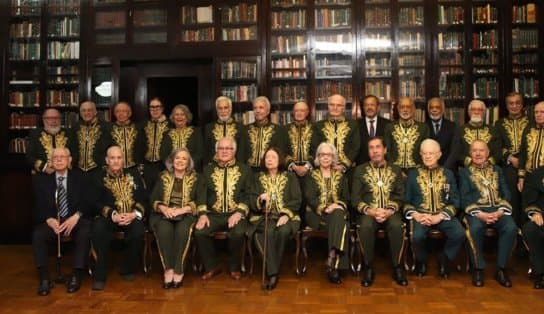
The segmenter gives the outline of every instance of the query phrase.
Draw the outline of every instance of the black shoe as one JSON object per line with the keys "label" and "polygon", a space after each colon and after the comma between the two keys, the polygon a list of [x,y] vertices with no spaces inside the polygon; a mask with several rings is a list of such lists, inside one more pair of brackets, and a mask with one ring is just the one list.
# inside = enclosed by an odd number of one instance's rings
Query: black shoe
{"label": "black shoe", "polygon": [[171,288],[176,289],[177,289],[183,286],[183,280],[179,281],[173,281],[172,284]]}
{"label": "black shoe", "polygon": [[267,291],[268,290],[272,290],[275,289],[279,281],[279,276],[277,275],[273,275],[269,277],[268,282],[265,287]]}
{"label": "black shoe", "polygon": [[444,279],[448,279],[450,275],[449,262],[449,261],[446,255],[441,255],[441,256],[439,259],[439,266],[438,273],[440,277]]}
{"label": "black shoe", "polygon": [[361,285],[365,287],[369,287],[373,284],[375,276],[375,272],[373,268],[372,267],[369,267],[365,268],[362,281],[361,280]]}
{"label": "black shoe", "polygon": [[162,287],[164,289],[169,289],[173,288],[174,282],[172,281],[170,282],[163,282]]}
{"label": "black shoe", "polygon": [[95,280],[92,285],[92,290],[99,291],[104,290],[105,286],[105,281],[101,281]]}
{"label": "black shoe", "polygon": [[541,279],[539,279],[534,281],[534,289],[544,289],[544,281]]}
{"label": "black shoe", "polygon": [[132,273],[125,273],[127,274],[122,274],[121,276],[123,280],[128,281],[134,281],[135,279],[135,275]]}
{"label": "black shoe", "polygon": [[393,274],[392,276],[396,283],[401,286],[407,286],[408,282],[407,281],[405,272],[403,267],[402,266],[398,266],[394,268]]}
{"label": "black shoe", "polygon": [[48,280],[41,280],[39,284],[39,285],[37,293],[40,296],[47,296],[50,292],[50,290],[54,287],[54,283],[52,281]]}
{"label": "black shoe", "polygon": [[483,270],[479,269],[474,269],[472,273],[472,284],[477,287],[483,287],[484,285],[484,274]]}
{"label": "black shoe", "polygon": [[327,277],[330,283],[336,284],[340,284],[342,281],[339,273],[337,269],[330,268],[327,272]]}
{"label": "black shoe", "polygon": [[80,277],[74,274],[72,276],[71,274],[69,281],[68,281],[66,286],[68,294],[69,293],[73,293],[79,290],[80,288],[81,282]]}
{"label": "black shoe", "polygon": [[427,270],[426,263],[422,262],[416,262],[415,267],[415,274],[419,277],[425,276],[427,272]]}
{"label": "black shoe", "polygon": [[498,283],[504,287],[510,288],[512,285],[511,281],[505,269],[498,269],[495,275],[495,279]]}

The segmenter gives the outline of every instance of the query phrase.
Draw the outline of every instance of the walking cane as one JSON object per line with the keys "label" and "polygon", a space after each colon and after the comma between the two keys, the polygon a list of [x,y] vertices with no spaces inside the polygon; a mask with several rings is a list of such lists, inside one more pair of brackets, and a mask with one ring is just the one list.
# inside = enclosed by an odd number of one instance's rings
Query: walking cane
{"label": "walking cane", "polygon": [[265,220],[264,235],[263,256],[262,277],[262,281],[261,279],[262,286],[260,287],[264,290],[267,290],[265,281],[266,275],[266,270],[267,252],[267,248],[268,226],[268,222],[269,204],[267,204],[263,199],[261,202],[261,206],[265,205],[264,206],[265,212]]}
{"label": "walking cane", "polygon": [[[57,235],[57,257],[56,261],[57,277],[54,282],[60,283],[64,283],[64,277],[61,272],[61,256],[62,258],[61,249],[61,235],[59,232]],[[57,220],[60,225],[60,208],[58,202],[58,190],[56,190],[55,193],[55,204],[57,211]]]}

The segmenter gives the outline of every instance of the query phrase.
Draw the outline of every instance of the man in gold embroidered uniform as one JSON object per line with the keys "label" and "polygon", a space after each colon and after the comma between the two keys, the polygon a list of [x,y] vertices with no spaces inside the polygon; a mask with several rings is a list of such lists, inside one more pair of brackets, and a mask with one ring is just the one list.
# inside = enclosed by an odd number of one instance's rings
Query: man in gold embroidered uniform
{"label": "man in gold embroidered uniform", "polygon": [[519,166],[518,173],[519,177],[518,182],[518,187],[519,191],[523,191],[523,186],[524,178],[528,177],[535,169],[544,166],[544,101],[541,101],[534,106],[534,116],[535,122],[528,125],[523,133],[520,151]]}
{"label": "man in gold embroidered uniform", "polygon": [[153,188],[160,172],[164,169],[164,165],[161,159],[160,152],[162,139],[169,127],[169,123],[164,113],[164,105],[159,97],[155,97],[150,100],[148,108],[150,119],[143,123],[142,127],[145,137],[144,171],[144,180],[149,190]]}
{"label": "man in gold embroidered uniform", "polygon": [[302,178],[312,169],[313,155],[317,146],[317,133],[315,127],[309,120],[310,109],[306,102],[301,102],[294,103],[292,114],[294,121],[286,126],[288,138],[288,147],[286,160],[289,171],[293,171],[299,178]]}
{"label": "man in gold embroidered uniform", "polygon": [[125,240],[127,248],[126,258],[121,268],[121,274],[124,280],[130,281],[134,280],[134,275],[143,243],[145,229],[143,219],[145,212],[145,205],[147,201],[147,195],[143,182],[135,169],[125,169],[122,149],[118,146],[112,146],[107,150],[106,161],[107,167],[97,175],[94,181],[94,202],[98,215],[93,222],[91,240],[97,255],[92,290],[103,290],[105,285],[110,245],[114,232],[122,230],[125,234]]}
{"label": "man in gold embroidered uniform", "polygon": [[393,278],[398,285],[407,286],[407,281],[403,265],[401,265],[401,259],[404,246],[405,230],[401,212],[404,195],[404,184],[400,167],[386,163],[385,156],[387,152],[383,138],[375,137],[368,140],[368,149],[370,161],[357,167],[354,172],[351,197],[353,205],[359,214],[358,223],[359,227],[357,231],[361,248],[364,258],[365,269],[361,285],[368,287],[372,285],[375,277],[374,268],[374,256],[375,234],[380,226],[386,230],[389,242],[393,269]]}
{"label": "man in gold embroidered uniform", "polygon": [[449,278],[449,262],[455,258],[465,239],[464,229],[456,217],[456,210],[459,206],[459,196],[455,177],[452,171],[438,164],[441,154],[439,143],[431,139],[426,139],[421,144],[420,149],[422,161],[422,166],[411,170],[407,176],[404,211],[406,219],[410,220],[410,237],[415,260],[415,274],[422,277],[426,274],[428,254],[426,243],[427,234],[430,229],[437,229],[444,233],[446,239],[443,252],[439,258],[439,276],[443,278]]}
{"label": "man in gold embroidered uniform", "polygon": [[255,122],[250,124],[247,128],[249,143],[249,156],[247,163],[255,172],[260,170],[261,161],[265,151],[271,146],[279,147],[282,152],[286,151],[286,140],[285,130],[277,125],[272,123],[269,119],[271,108],[268,98],[264,96],[259,96],[253,100],[253,110],[255,118]]}
{"label": "man in gold embroidered uniform", "polygon": [[233,138],[226,137],[219,140],[216,144],[216,152],[215,161],[204,168],[203,175],[205,181],[207,198],[207,208],[198,208],[199,217],[195,227],[195,236],[206,273],[202,276],[202,280],[208,280],[220,272],[213,243],[215,231],[227,230],[228,234],[229,268],[231,278],[238,280],[241,276],[241,258],[240,253],[243,248],[244,238],[247,227],[247,222],[246,218],[249,212],[249,191],[253,176],[251,169],[246,165],[235,160],[236,143]]}
{"label": "man in gold embroidered uniform", "polygon": [[96,106],[94,102],[90,101],[86,101],[80,104],[80,114],[81,120],[72,131],[72,137],[71,142],[73,146],[73,165],[84,173],[89,180],[93,173],[101,169],[104,164],[104,157],[108,146],[111,145],[111,128],[109,124],[98,119]]}
{"label": "man in gold embroidered uniform", "polygon": [[470,150],[471,164],[467,167],[461,169],[459,173],[461,201],[461,206],[464,210],[466,215],[463,220],[466,227],[466,231],[472,268],[472,285],[479,287],[484,285],[483,269],[485,268],[485,261],[483,257],[483,246],[486,227],[491,227],[496,229],[498,236],[497,269],[495,278],[503,287],[511,287],[511,282],[505,269],[506,264],[514,246],[517,233],[517,227],[511,215],[512,211],[509,201],[510,195],[502,169],[495,165],[490,164],[488,160],[489,154],[489,149],[483,140],[475,140],[471,145]]}
{"label": "man in gold embroidered uniform", "polygon": [[456,143],[458,155],[458,161],[461,165],[468,166],[470,163],[470,159],[469,152],[471,143],[476,140],[481,140],[485,142],[490,149],[490,162],[495,164],[497,160],[497,155],[498,145],[496,135],[493,127],[485,124],[486,106],[483,101],[475,99],[470,102],[467,109],[470,120],[460,128],[456,139]]}
{"label": "man in gold embroidered uniform", "polygon": [[[121,147],[122,153],[123,154],[124,168],[142,167],[139,165],[143,165],[143,158],[145,146],[143,132],[130,119],[132,115],[132,110],[127,102],[118,102],[113,108],[113,112],[116,120],[112,127],[111,135],[113,143]],[[140,173],[143,169],[139,168]]]}
{"label": "man in gold embroidered uniform", "polygon": [[43,128],[38,128],[32,131],[29,135],[29,143],[26,158],[32,169],[32,173],[45,173],[50,174],[55,171],[51,163],[48,159],[54,148],[61,147],[70,147],[68,132],[61,126],[61,114],[57,109],[49,108],[44,111],[42,116]]}
{"label": "man in gold embroidered uniform", "polygon": [[318,143],[327,142],[334,145],[338,152],[339,162],[335,167],[338,170],[345,172],[355,167],[357,155],[360,147],[360,136],[358,123],[351,119],[345,118],[346,99],[341,95],[335,94],[328,97],[328,114],[327,119],[320,121],[316,123],[316,128],[318,132]]}
{"label": "man in gold embroidered uniform", "polygon": [[522,226],[523,216],[523,212],[520,207],[521,199],[521,195],[517,188],[519,163],[519,153],[523,131],[528,124],[528,117],[524,114],[523,101],[521,94],[517,93],[511,93],[506,96],[506,108],[508,111],[508,116],[497,121],[495,128],[500,146],[500,160],[502,168],[504,172],[506,183],[511,194],[512,216],[518,226]]}
{"label": "man in gold embroidered uniform", "polygon": [[224,96],[220,96],[215,100],[215,105],[217,116],[217,121],[206,124],[204,131],[204,137],[206,148],[204,155],[204,166],[213,161],[214,154],[211,153],[215,150],[215,143],[220,139],[224,137],[231,137],[236,140],[237,146],[236,159],[240,161],[245,161],[248,157],[248,144],[247,131],[244,125],[235,121],[232,117],[232,102],[230,98]]}
{"label": "man in gold embroidered uniform", "polygon": [[385,143],[388,150],[387,157],[387,161],[401,168],[404,174],[407,174],[408,170],[415,167],[422,162],[418,150],[423,140],[430,137],[429,129],[425,123],[415,121],[414,117],[416,109],[415,102],[410,97],[402,97],[399,101],[398,107],[400,116],[398,120],[388,125],[385,130]]}

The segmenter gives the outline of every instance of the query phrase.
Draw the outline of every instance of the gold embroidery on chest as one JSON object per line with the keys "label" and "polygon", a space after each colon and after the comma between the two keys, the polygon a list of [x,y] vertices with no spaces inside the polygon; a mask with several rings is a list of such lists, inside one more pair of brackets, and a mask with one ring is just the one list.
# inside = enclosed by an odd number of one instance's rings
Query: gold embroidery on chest
{"label": "gold embroidery on chest", "polygon": [[377,168],[368,165],[364,174],[363,179],[370,188],[372,193],[372,203],[369,205],[373,208],[384,208],[387,204],[391,193],[394,187],[394,184],[397,179],[395,174],[390,167]]}
{"label": "gold embroidery on chest", "polygon": [[211,178],[214,185],[216,196],[216,201],[213,206],[214,210],[221,212],[227,212],[236,208],[238,206],[234,200],[234,192],[237,186],[238,182],[241,177],[239,166],[233,166],[231,167],[223,168],[215,167],[211,175]]}
{"label": "gold embroidery on chest", "polygon": [[519,153],[519,148],[521,144],[522,133],[528,123],[528,117],[523,117],[518,119],[504,119],[503,124],[506,134],[510,142],[510,152],[515,153]]}
{"label": "gold embroidery on chest", "polygon": [[444,173],[443,169],[429,171],[425,169],[418,169],[418,174],[416,180],[420,189],[422,196],[422,202],[420,206],[422,208],[429,211],[434,212],[442,209],[445,205],[442,200],[442,189],[447,185],[446,177]]}
{"label": "gold embroidery on chest", "polygon": [[144,126],[144,131],[146,136],[148,145],[147,150],[145,155],[145,159],[149,161],[160,161],[160,146],[164,134],[168,129],[168,124],[166,120],[157,123],[150,121],[147,122],[145,128]]}
{"label": "gold embroidery on chest", "polygon": [[527,135],[527,159],[525,167],[529,172],[541,166],[544,166],[544,153],[541,151],[544,147],[544,137],[542,133],[543,131],[532,127],[529,131]]}
{"label": "gold embroidery on chest", "polygon": [[112,137],[114,142],[122,148],[122,152],[125,163],[125,167],[130,167],[134,166],[135,162],[133,158],[133,152],[137,134],[137,130],[134,125],[124,126],[120,126],[114,125],[112,131]]}
{"label": "gold embroidery on chest", "polygon": [[47,157],[51,156],[52,152],[54,148],[62,147],[66,147],[67,145],[68,139],[65,134],[64,131],[61,131],[55,135],[51,135],[43,131],[42,130],[41,135],[39,140],[44,150]]}
{"label": "gold embroidery on chest", "polygon": [[[299,128],[293,123],[289,128],[288,133],[292,154],[292,158],[296,161],[308,161],[310,154],[310,146],[312,134],[312,128],[308,125],[301,127],[299,133]],[[298,159],[300,155],[300,160]]]}
{"label": "gold embroidery on chest", "polygon": [[345,149],[347,138],[351,129],[348,122],[344,120],[336,123],[336,130],[333,122],[329,121],[325,121],[322,131],[328,143],[335,145],[338,152],[338,157],[340,162],[346,165],[351,165],[351,162],[347,156],[346,157]]}
{"label": "gold embroidery on chest", "polygon": [[135,203],[133,197],[133,192],[135,188],[134,178],[129,174],[125,174],[119,177],[114,177],[106,176],[104,179],[104,187],[108,189],[112,194],[114,198],[115,209],[120,213],[124,213],[131,212]]}
{"label": "gold embroidery on chest", "polygon": [[492,167],[488,167],[484,169],[478,169],[471,166],[469,169],[471,180],[475,185],[479,191],[480,195],[480,199],[478,200],[478,204],[496,204],[496,202],[500,200],[499,191],[499,181],[498,172],[494,171]]}
{"label": "gold embroidery on chest", "polygon": [[247,164],[253,167],[257,167],[260,165],[261,159],[265,151],[268,147],[276,127],[273,124],[261,127],[253,125],[250,125],[248,132],[249,139],[251,147],[250,156]]}
{"label": "gold embroidery on chest", "polygon": [[215,123],[213,127],[212,133],[215,140],[215,141],[219,141],[220,139],[224,137],[228,137],[235,138],[237,133],[236,125],[235,123],[231,123],[223,124]]}
{"label": "gold embroidery on chest", "polygon": [[264,190],[264,192],[270,195],[272,207],[270,208],[277,214],[279,214],[279,211],[284,208],[283,192],[287,185],[288,178],[285,174],[280,174],[274,179],[268,175],[261,173],[259,176],[259,180]]}
{"label": "gold embroidery on chest", "polygon": [[332,203],[339,203],[339,188],[341,184],[342,174],[338,171],[332,171],[329,184],[327,184],[327,180],[322,174],[320,170],[317,169],[313,171],[312,170],[311,175],[314,181],[317,185],[319,190],[319,206],[327,206]]}
{"label": "gold embroidery on chest", "polygon": [[95,124],[90,126],[84,125],[81,126],[77,133],[78,140],[79,146],[79,155],[78,166],[83,170],[88,170],[93,168],[97,166],[97,165],[93,158],[93,155],[97,142],[101,135],[101,131],[99,125]]}
{"label": "gold embroidery on chest", "polygon": [[[183,177],[182,182],[182,205],[186,204],[191,201],[191,192],[195,183],[197,179],[197,175],[193,172],[191,174]],[[169,174],[163,174],[160,178],[163,184],[163,203],[169,204],[173,190],[175,178],[172,174],[168,173]]]}
{"label": "gold embroidery on chest", "polygon": [[177,129],[173,129],[169,131],[169,135],[171,139],[172,143],[172,151],[176,149],[184,147],[185,148],[187,148],[188,142],[190,138],[194,132],[194,128],[192,127],[183,127],[185,128]]}
{"label": "gold embroidery on chest", "polygon": [[491,137],[490,129],[486,126],[477,129],[473,129],[468,127],[465,128],[464,136],[463,137],[466,143],[466,144],[470,145],[476,140],[481,140],[488,144],[491,139],[492,135]]}
{"label": "gold embroidery on chest", "polygon": [[414,149],[420,134],[419,133],[418,126],[415,124],[407,128],[402,127],[398,122],[393,128],[392,136],[396,144],[398,153],[397,158],[394,162],[394,164],[402,168],[410,168],[416,166],[416,162],[413,157]]}

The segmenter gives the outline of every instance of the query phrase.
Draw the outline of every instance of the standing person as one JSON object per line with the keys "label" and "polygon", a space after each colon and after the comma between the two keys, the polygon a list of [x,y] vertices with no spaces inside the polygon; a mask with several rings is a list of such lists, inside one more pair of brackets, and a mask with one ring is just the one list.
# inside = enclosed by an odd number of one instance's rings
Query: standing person
{"label": "standing person", "polygon": [[307,204],[305,215],[306,224],[313,230],[323,230],[327,232],[328,249],[327,270],[327,277],[330,283],[341,284],[341,279],[339,270],[344,270],[348,268],[347,244],[347,237],[349,228],[348,221],[349,214],[348,207],[349,192],[347,179],[343,172],[334,167],[338,162],[338,154],[335,148],[332,144],[325,142],[319,145],[316,151],[316,157],[315,161],[316,169],[313,169],[305,179],[304,186],[304,197]]}
{"label": "standing person", "polygon": [[164,105],[159,97],[155,97],[150,100],[148,108],[149,114],[149,119],[143,123],[142,127],[145,137],[144,171],[144,178],[146,185],[149,189],[153,189],[160,172],[165,169],[161,157],[161,145],[164,134],[169,130],[169,122],[164,113]]}
{"label": "standing person", "polygon": [[92,290],[103,290],[105,286],[109,256],[110,245],[114,232],[122,230],[125,234],[125,241],[127,245],[125,260],[121,267],[121,275],[124,280],[133,281],[137,262],[143,245],[145,228],[143,220],[147,201],[147,195],[143,182],[135,169],[128,169],[124,166],[123,151],[120,146],[111,146],[106,153],[106,167],[96,177],[94,184],[94,202],[98,215],[94,220],[92,228],[92,243],[97,255]]}
{"label": "standing person", "polygon": [[518,182],[518,190],[522,192],[524,179],[529,177],[534,170],[544,166],[544,101],[541,101],[534,106],[534,114],[535,122],[528,125],[522,135],[522,140],[520,149],[519,166],[518,173],[519,177]]}
{"label": "standing person", "polygon": [[288,166],[288,170],[293,172],[300,178],[305,177],[312,168],[313,160],[313,154],[317,145],[317,133],[315,127],[309,120],[310,109],[306,102],[301,101],[294,104],[292,111],[294,121],[286,125],[288,145],[286,161]]}
{"label": "standing person", "polygon": [[377,136],[384,137],[386,126],[391,123],[388,119],[383,118],[378,115],[379,107],[379,99],[374,95],[368,95],[363,98],[362,102],[364,116],[361,119],[360,123],[361,141],[360,150],[358,156],[358,164],[362,164],[369,161],[368,143],[369,139]]}
{"label": "standing person", "polygon": [[70,170],[71,158],[69,149],[62,147],[54,148],[49,159],[54,170],[51,174],[37,177],[35,185],[35,196],[36,202],[34,216],[36,224],[32,236],[32,242],[35,263],[38,270],[39,280],[38,295],[43,296],[48,295],[53,285],[50,280],[47,262],[49,244],[61,236],[71,236],[74,243],[73,266],[72,274],[66,284],[67,293],[73,293],[79,290],[90,246],[89,240],[91,224],[89,209],[84,199],[85,193],[81,174],[75,171]]}
{"label": "standing person", "polygon": [[389,241],[393,272],[392,277],[398,285],[404,286],[408,284],[404,268],[401,263],[402,253],[405,246],[405,228],[402,219],[402,204],[404,196],[404,184],[400,167],[388,163],[385,159],[387,151],[384,140],[380,137],[374,137],[368,140],[368,150],[370,161],[356,168],[353,177],[351,200],[353,207],[357,210],[359,227],[357,231],[361,250],[364,254],[364,271],[361,286],[368,287],[372,285],[375,277],[374,264],[374,252],[376,232],[380,226],[385,229]]}
{"label": "standing person", "polygon": [[317,122],[316,127],[319,135],[318,139],[318,143],[327,142],[333,145],[336,149],[338,153],[338,163],[334,167],[345,172],[354,167],[355,167],[357,155],[360,147],[360,134],[357,124],[354,120],[345,118],[346,100],[342,95],[335,94],[328,97],[328,114],[327,119]]}
{"label": "standing person", "polygon": [[213,236],[216,231],[228,231],[229,269],[231,278],[237,280],[241,278],[241,259],[240,253],[243,248],[244,239],[247,227],[247,216],[249,212],[249,192],[253,174],[249,167],[235,159],[236,149],[236,141],[232,138],[226,137],[219,140],[216,144],[216,155],[213,163],[208,164],[203,171],[203,177],[205,181],[206,195],[206,208],[198,209],[198,220],[195,226],[195,235],[201,259],[204,265],[205,273],[202,277],[203,280],[208,280],[221,272],[221,268],[219,267],[213,242]]}
{"label": "standing person", "polygon": [[221,96],[216,99],[215,104],[217,119],[215,122],[207,123],[204,129],[204,140],[206,147],[203,158],[204,158],[204,166],[213,161],[213,159],[215,148],[215,143],[220,139],[226,137],[231,137],[235,139],[237,144],[237,148],[236,159],[243,162],[247,160],[248,156],[248,144],[247,131],[244,125],[235,121],[232,116],[233,109],[231,99],[225,96]]}
{"label": "standing person", "polygon": [[445,109],[445,102],[440,98],[436,97],[430,99],[427,104],[428,113],[430,119],[427,120],[427,125],[430,131],[430,138],[436,140],[440,145],[442,154],[438,164],[449,169],[455,173],[457,172],[457,162],[455,142],[455,137],[457,133],[457,126],[455,122],[449,120],[444,117]]}
{"label": "standing person", "polygon": [[198,207],[205,208],[205,192],[204,182],[194,169],[194,163],[189,152],[186,148],[178,148],[172,152],[165,162],[167,169],[160,174],[150,198],[153,212],[150,216],[150,225],[156,237],[164,272],[163,289],[180,288],[183,284],[185,265],[191,241],[193,228]]}
{"label": "standing person", "polygon": [[[265,170],[255,175],[250,196],[250,205],[252,212],[250,220],[251,227],[249,233],[251,240],[251,234],[255,232],[255,242],[257,247],[266,261],[266,272],[268,280],[266,290],[272,290],[278,285],[280,268],[286,244],[289,239],[294,237],[300,226],[300,218],[298,214],[301,203],[302,197],[298,181],[295,175],[285,170],[285,162],[280,150],[274,147],[269,147],[263,157],[262,163]],[[266,244],[266,257],[264,250]]]}
{"label": "standing person", "polygon": [[143,132],[137,127],[135,123],[131,121],[132,109],[128,103],[123,101],[117,103],[113,108],[113,112],[116,120],[112,126],[111,136],[113,143],[121,148],[123,163],[123,168],[134,168],[141,172],[142,170],[143,161],[145,146],[144,140],[145,141]]}

